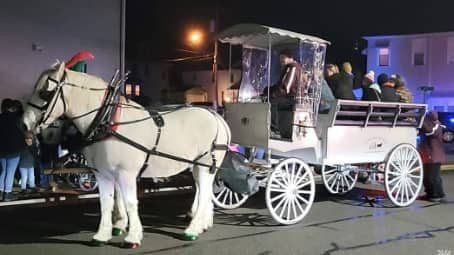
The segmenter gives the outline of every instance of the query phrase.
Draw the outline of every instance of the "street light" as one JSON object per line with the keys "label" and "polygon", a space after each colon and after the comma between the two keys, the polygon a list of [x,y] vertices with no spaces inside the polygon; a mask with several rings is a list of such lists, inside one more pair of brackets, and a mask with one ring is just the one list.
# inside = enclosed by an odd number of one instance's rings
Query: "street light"
{"label": "street light", "polygon": [[198,47],[202,44],[204,35],[202,31],[197,29],[193,29],[189,31],[188,30],[187,39],[188,44],[193,47]]}

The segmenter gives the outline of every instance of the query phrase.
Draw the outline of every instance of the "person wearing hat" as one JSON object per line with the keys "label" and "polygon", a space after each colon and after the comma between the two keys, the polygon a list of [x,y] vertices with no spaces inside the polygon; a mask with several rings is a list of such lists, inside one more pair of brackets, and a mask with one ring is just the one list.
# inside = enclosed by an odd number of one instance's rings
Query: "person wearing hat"
{"label": "person wearing hat", "polygon": [[374,76],[375,75],[374,71],[370,70],[364,75],[362,83],[363,87],[363,95],[362,100],[367,101],[381,101],[381,91],[380,87],[377,83],[373,82],[375,81]]}
{"label": "person wearing hat", "polygon": [[381,96],[382,94],[381,101],[386,102],[400,102],[400,97],[397,95],[395,87],[395,82],[394,80],[389,78],[387,74],[382,73],[378,76],[377,80],[382,92]]}

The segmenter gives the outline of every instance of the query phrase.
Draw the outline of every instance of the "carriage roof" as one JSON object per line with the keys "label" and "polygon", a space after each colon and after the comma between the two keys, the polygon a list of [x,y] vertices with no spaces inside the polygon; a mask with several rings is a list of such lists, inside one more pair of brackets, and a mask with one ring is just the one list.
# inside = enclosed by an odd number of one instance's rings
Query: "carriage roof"
{"label": "carriage roof", "polygon": [[237,24],[223,31],[218,34],[218,40],[223,43],[229,43],[235,45],[243,45],[261,48],[268,48],[269,44],[269,39],[271,39],[271,44],[275,45],[278,44],[289,44],[301,42],[305,42],[329,45],[330,42],[314,36],[302,34],[282,29],[267,26],[258,24]]}

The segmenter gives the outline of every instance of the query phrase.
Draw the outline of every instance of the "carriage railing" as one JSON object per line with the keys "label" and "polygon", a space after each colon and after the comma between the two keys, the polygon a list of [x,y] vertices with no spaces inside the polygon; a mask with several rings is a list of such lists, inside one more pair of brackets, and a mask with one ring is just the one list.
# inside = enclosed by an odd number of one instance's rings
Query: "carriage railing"
{"label": "carriage railing", "polygon": [[427,105],[423,104],[390,103],[386,102],[359,101],[341,100],[337,100],[332,108],[330,112],[331,126],[360,126],[364,127],[373,126],[400,127],[411,127],[420,128],[427,110]]}

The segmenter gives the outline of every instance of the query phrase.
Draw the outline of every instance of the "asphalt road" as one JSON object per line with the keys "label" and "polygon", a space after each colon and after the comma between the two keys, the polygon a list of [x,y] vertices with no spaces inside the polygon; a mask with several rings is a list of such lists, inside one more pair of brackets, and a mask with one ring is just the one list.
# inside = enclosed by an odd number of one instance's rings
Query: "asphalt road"
{"label": "asphalt road", "polygon": [[363,190],[357,189],[345,196],[332,196],[327,194],[322,187],[318,187],[316,200],[311,211],[301,224],[290,226],[279,226],[273,222],[266,208],[263,193],[256,194],[243,208],[230,211],[216,211],[214,228],[203,234],[198,241],[193,242],[181,241],[180,236],[186,225],[184,215],[191,202],[192,194],[161,196],[142,200],[140,210],[145,232],[142,246],[135,250],[126,250],[119,248],[122,238],[114,238],[110,244],[103,247],[91,247],[87,245],[97,227],[99,216],[97,201],[78,204],[47,207],[13,207],[0,209],[0,255],[30,254],[57,255],[126,254],[252,254],[256,255],[287,254],[400,254],[454,254],[454,172],[450,171],[443,174],[445,189],[448,194],[448,203],[441,204],[419,201],[407,208],[396,208],[386,199],[372,206],[361,198]]}

